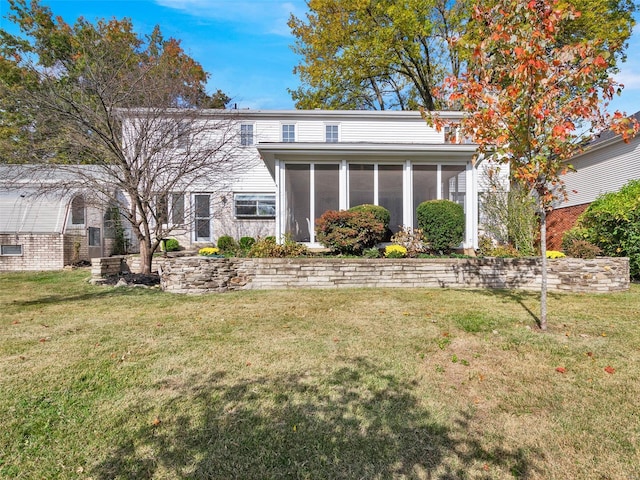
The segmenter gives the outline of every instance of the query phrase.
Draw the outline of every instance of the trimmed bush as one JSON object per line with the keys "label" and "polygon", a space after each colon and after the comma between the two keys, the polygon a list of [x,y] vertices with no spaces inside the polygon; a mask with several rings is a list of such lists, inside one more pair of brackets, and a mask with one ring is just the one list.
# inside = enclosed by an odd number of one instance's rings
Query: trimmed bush
{"label": "trimmed bush", "polygon": [[362,204],[350,208],[349,211],[356,212],[368,212],[372,213],[375,217],[379,221],[383,224],[385,228],[389,228],[390,218],[390,214],[389,210],[384,207],[376,205],[370,204]]}
{"label": "trimmed bush", "polygon": [[164,240],[164,251],[167,252],[171,252],[180,250],[180,246],[178,241],[175,239],[171,238]]}
{"label": "trimmed bush", "polygon": [[248,236],[244,236],[239,239],[239,245],[242,250],[249,250],[256,242],[255,238]]}
{"label": "trimmed bush", "polygon": [[446,252],[456,247],[463,241],[464,235],[465,222],[464,211],[461,205],[448,200],[432,200],[423,202],[418,206],[417,211],[418,226],[422,231],[431,250],[438,252]]}
{"label": "trimmed bush", "polygon": [[386,229],[383,223],[370,211],[338,211],[328,210],[316,222],[316,233],[318,241],[334,253],[360,255],[365,249],[373,247],[384,239]]}
{"label": "trimmed bush", "polygon": [[379,241],[389,241],[392,235],[392,231],[390,229],[390,220],[391,216],[389,210],[384,207],[376,205],[370,204],[362,204],[350,208],[349,211],[358,212],[369,212],[373,214],[379,221],[383,223],[385,230],[384,237]]}
{"label": "trimmed bush", "polygon": [[226,252],[234,252],[237,248],[237,244],[234,238],[228,235],[223,235],[218,238],[217,246],[221,251]]}
{"label": "trimmed bush", "polygon": [[594,201],[580,217],[578,221],[579,226],[587,229],[589,236],[587,240],[598,246],[605,255],[617,257],[629,256],[631,278],[640,280],[640,180],[632,180],[625,185],[617,192],[608,193],[600,196]]}

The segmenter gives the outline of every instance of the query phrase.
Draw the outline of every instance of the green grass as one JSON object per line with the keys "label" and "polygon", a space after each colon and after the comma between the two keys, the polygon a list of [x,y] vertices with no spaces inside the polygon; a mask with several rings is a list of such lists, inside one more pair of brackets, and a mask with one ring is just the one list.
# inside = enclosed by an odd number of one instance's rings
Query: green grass
{"label": "green grass", "polygon": [[68,273],[0,274],[0,479],[266,479],[270,478],[587,479],[640,479],[640,285],[633,285],[629,293],[609,295],[550,295],[548,334],[536,331],[537,295],[515,291],[470,291],[409,289],[252,291],[202,296],[176,296],[153,290],[90,286],[87,270]]}

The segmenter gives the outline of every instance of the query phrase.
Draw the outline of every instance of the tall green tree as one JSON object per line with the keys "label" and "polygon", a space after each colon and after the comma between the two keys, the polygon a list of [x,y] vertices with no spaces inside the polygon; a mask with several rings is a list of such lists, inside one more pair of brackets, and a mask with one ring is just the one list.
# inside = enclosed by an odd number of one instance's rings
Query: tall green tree
{"label": "tall green tree", "polygon": [[422,105],[431,111],[439,105],[432,92],[447,74],[460,72],[460,60],[454,44],[462,29],[467,9],[468,1],[427,0],[310,0],[306,21],[292,16],[288,22],[297,41],[292,49],[302,57],[302,62],[294,69],[302,81],[302,87],[291,92],[298,108],[311,108],[408,109]]}
{"label": "tall green tree", "polygon": [[[473,37],[474,30],[467,32],[474,6],[492,7],[494,1],[474,2],[465,0],[309,0],[306,18],[291,17],[289,24],[296,39],[293,49],[302,59],[294,71],[300,76],[301,86],[290,92],[298,108],[399,109],[413,109],[420,107],[430,110],[459,107],[447,102],[440,94],[443,79],[449,75],[458,76],[467,69],[467,61],[473,61],[466,49],[460,49],[459,39],[465,35]],[[558,25],[557,41],[571,43],[580,40],[599,40],[614,52],[617,60],[624,59],[624,50],[617,47],[626,42],[632,32],[635,3],[631,0],[564,0],[566,4],[584,13],[581,17]]]}
{"label": "tall green tree", "polygon": [[451,94],[451,100],[461,105],[467,113],[460,128],[476,142],[482,155],[510,165],[511,177],[535,194],[540,219],[542,267],[540,327],[547,329],[547,304],[546,216],[556,201],[567,196],[561,176],[571,167],[567,161],[580,151],[593,133],[612,127],[627,140],[638,131],[638,125],[621,113],[608,114],[606,107],[620,87],[608,74],[616,68],[616,58],[621,55],[625,43],[566,36],[573,23],[581,18],[581,13],[569,5],[555,0],[497,0],[489,6],[476,6],[469,28],[472,33],[463,43],[470,53],[469,70],[459,78],[451,77],[447,80],[447,89]]}
{"label": "tall green tree", "polygon": [[144,273],[150,271],[153,253],[170,231],[166,221],[166,197],[186,192],[191,184],[199,179],[206,179],[212,184],[229,175],[229,146],[232,139],[230,122],[215,122],[198,113],[197,107],[222,106],[229,99],[221,91],[209,97],[205,89],[207,74],[199,64],[185,53],[177,40],[164,38],[158,26],[147,36],[137,35],[129,19],[98,20],[92,23],[82,18],[71,26],[38,1],[10,0],[11,12],[8,18],[20,28],[21,36],[15,36],[0,30],[0,48],[4,54],[0,66],[0,86],[3,94],[0,111],[0,127],[6,145],[16,147],[11,153],[3,154],[3,161],[27,161],[45,168],[31,168],[34,182],[46,175],[49,180],[41,185],[41,191],[54,188],[61,193],[80,188],[95,194],[101,200],[119,208],[139,245]]}

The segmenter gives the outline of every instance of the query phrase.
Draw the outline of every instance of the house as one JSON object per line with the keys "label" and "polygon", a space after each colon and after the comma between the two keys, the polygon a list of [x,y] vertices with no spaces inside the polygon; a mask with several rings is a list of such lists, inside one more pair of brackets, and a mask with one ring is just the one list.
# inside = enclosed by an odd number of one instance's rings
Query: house
{"label": "house", "polygon": [[69,264],[77,264],[95,257],[101,257],[111,250],[110,241],[104,229],[104,210],[88,203],[81,192],[70,196],[44,195],[36,196],[26,187],[18,190],[0,192],[0,271],[19,270],[58,270]]}
{"label": "house", "polygon": [[[466,213],[466,233],[462,247],[469,249],[477,247],[477,169],[472,160],[476,151],[475,145],[457,142],[454,130],[438,131],[426,123],[419,112],[397,111],[333,111],[319,110],[301,111],[232,110],[228,111],[203,111],[203,115],[228,116],[237,126],[238,156],[243,156],[252,167],[238,175],[223,191],[191,191],[187,197],[176,196],[180,213],[190,206],[195,222],[187,229],[171,234],[184,246],[202,245],[224,235],[236,237],[273,235],[280,239],[285,237],[317,247],[314,229],[315,222],[326,210],[339,210],[366,203],[382,205],[391,212],[390,228],[396,232],[401,226],[417,229],[416,208],[423,201],[433,199],[448,199],[461,203]],[[460,112],[443,112],[442,117],[452,121],[462,118]]]}
{"label": "house", "polygon": [[[576,170],[563,176],[569,199],[555,208],[547,217],[547,248],[551,250],[560,250],[562,245],[562,237],[565,232],[574,226],[578,218],[599,195],[617,191],[631,179],[640,179],[640,136],[634,137],[629,143],[625,143],[620,135],[616,135],[611,131],[606,131],[590,143],[584,152],[574,157],[570,162]],[[640,112],[633,115],[636,120],[640,120]]]}
{"label": "house", "polygon": [[[234,110],[200,110],[192,121],[211,119],[227,123],[233,139],[226,147],[231,159],[230,169],[218,179],[201,179],[188,183],[185,188],[165,192],[157,197],[159,216],[166,225],[167,237],[177,239],[182,247],[190,249],[214,243],[221,235],[262,237],[272,235],[279,239],[287,237],[310,246],[319,246],[314,231],[315,221],[327,210],[339,210],[366,203],[382,205],[391,212],[390,228],[395,232],[402,227],[417,228],[416,208],[423,200],[448,199],[462,204],[466,215],[465,235],[461,247],[467,249],[477,248],[478,226],[478,172],[484,165],[475,163],[476,145],[460,141],[455,127],[439,131],[414,111]],[[3,247],[0,269],[59,268],[73,261],[111,253],[104,205],[81,222],[73,216],[75,197],[21,197],[11,192],[3,194],[0,215],[0,237]],[[131,134],[136,112],[124,112],[123,137]],[[441,117],[454,125],[461,117],[461,112],[440,112]],[[37,245],[44,243],[57,247],[36,255]],[[181,156],[180,146],[176,144],[174,155]],[[211,136],[203,136],[202,141],[210,141]]]}

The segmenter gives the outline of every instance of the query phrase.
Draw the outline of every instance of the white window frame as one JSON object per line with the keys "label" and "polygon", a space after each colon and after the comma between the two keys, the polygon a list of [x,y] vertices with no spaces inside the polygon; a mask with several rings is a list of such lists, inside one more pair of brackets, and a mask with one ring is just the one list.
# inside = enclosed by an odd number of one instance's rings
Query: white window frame
{"label": "white window frame", "polygon": [[[212,201],[213,197],[213,193],[209,192],[198,192],[191,195],[192,215],[192,237],[194,242],[211,242],[213,239],[213,206]],[[199,196],[207,196],[209,200],[209,217],[197,217],[196,198]],[[198,233],[197,226],[198,220],[203,220],[206,219],[209,221],[209,237],[198,237]]]}
{"label": "white window frame", "polygon": [[[297,135],[296,128],[296,123],[282,123],[281,126],[281,138],[283,143],[295,143]],[[285,137],[285,127],[288,131]]]}
{"label": "white window frame", "polygon": [[[22,244],[2,244],[4,245],[0,245],[0,256],[22,256],[24,255],[24,251],[23,246]],[[5,247],[11,247],[15,248],[18,247],[20,251],[19,253],[6,253],[5,251]]]}
{"label": "white window frame", "polygon": [[[327,123],[325,126],[325,143],[338,143],[340,140],[340,128],[339,124],[331,123]],[[331,136],[329,130],[332,129]],[[332,131],[335,129],[335,132]]]}
{"label": "white window frame", "polygon": [[[255,127],[254,123],[242,123],[240,126],[240,145],[243,147],[249,147],[255,145]],[[250,129],[250,132],[245,132],[244,129]]]}
{"label": "white window frame", "polygon": [[[275,193],[243,193],[234,193],[234,216],[238,219],[258,219],[262,218],[267,219],[273,219],[276,215],[276,197]],[[238,214],[238,201],[255,202],[255,213],[251,214]],[[266,207],[273,207],[273,213],[266,214],[260,213],[261,204],[264,208],[266,202]]]}

